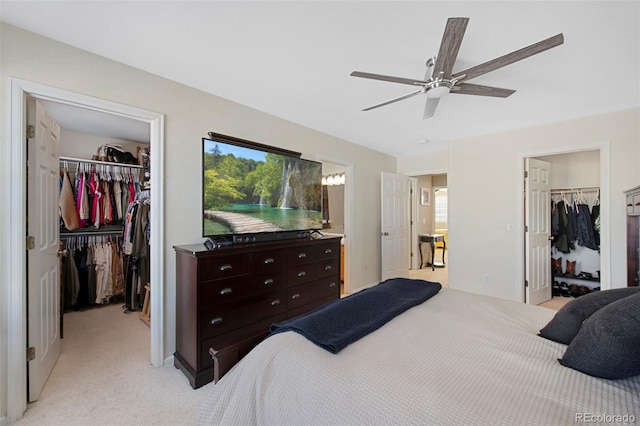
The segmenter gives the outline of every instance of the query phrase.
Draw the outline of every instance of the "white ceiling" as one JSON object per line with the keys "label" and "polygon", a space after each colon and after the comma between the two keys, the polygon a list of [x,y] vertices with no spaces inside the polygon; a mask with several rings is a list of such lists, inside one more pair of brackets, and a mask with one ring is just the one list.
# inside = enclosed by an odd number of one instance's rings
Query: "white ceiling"
{"label": "white ceiling", "polygon": [[135,120],[121,116],[79,107],[49,100],[40,100],[47,111],[51,114],[62,129],[117,139],[135,142],[146,143],[150,143],[150,127],[148,123],[141,121]]}
{"label": "white ceiling", "polygon": [[[0,7],[2,21],[231,100],[320,131],[395,156],[413,155],[445,147],[447,141],[640,106],[640,1],[551,1],[412,1],[281,1],[156,1],[42,1],[2,1]],[[563,32],[565,44],[472,80],[469,82],[518,90],[507,99],[452,94],[442,99],[434,117],[423,121],[424,95],[367,112],[360,109],[413,92],[412,86],[350,77],[354,70],[419,79],[424,77],[426,59],[437,53],[448,16],[470,17],[454,73]]]}

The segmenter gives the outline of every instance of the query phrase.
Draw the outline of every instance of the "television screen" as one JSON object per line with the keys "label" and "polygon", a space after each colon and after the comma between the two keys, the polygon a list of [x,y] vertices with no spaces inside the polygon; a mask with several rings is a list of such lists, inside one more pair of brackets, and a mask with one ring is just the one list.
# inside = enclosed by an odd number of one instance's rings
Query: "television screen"
{"label": "television screen", "polygon": [[232,138],[212,137],[212,139],[203,138],[203,179],[202,183],[203,203],[203,237],[217,237],[256,233],[275,233],[285,231],[317,230],[322,228],[322,198],[321,181],[322,165],[318,162],[300,159],[296,156],[279,154],[276,149],[271,150],[266,146]]}

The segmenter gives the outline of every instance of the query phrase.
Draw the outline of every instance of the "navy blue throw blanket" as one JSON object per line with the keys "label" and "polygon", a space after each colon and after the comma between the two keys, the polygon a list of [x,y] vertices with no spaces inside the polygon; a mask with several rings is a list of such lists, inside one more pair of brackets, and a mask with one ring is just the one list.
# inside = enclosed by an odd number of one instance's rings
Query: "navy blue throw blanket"
{"label": "navy blue throw blanket", "polygon": [[417,279],[393,278],[339,300],[332,301],[307,314],[271,325],[269,336],[286,331],[294,331],[304,336],[310,341],[332,353],[336,354],[353,342],[376,330],[396,316],[411,308],[420,304],[436,294],[441,288],[441,284]]}

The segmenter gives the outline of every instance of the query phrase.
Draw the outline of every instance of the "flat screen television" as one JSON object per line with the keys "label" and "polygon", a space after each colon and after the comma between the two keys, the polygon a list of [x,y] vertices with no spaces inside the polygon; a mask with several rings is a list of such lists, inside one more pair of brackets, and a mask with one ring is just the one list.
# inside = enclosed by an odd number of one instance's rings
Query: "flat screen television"
{"label": "flat screen television", "polygon": [[308,235],[304,232],[322,229],[322,195],[321,180],[322,166],[320,162],[301,159],[298,153],[215,133],[209,133],[209,138],[202,139],[202,222],[203,236],[211,240],[239,242],[262,241]]}

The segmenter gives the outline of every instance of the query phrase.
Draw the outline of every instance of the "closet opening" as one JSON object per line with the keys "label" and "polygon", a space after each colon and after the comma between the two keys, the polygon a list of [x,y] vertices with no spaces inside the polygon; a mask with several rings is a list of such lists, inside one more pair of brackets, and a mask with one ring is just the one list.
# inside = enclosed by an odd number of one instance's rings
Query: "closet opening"
{"label": "closet opening", "polygon": [[[27,198],[28,194],[27,171],[27,147],[30,136],[27,104],[30,98],[58,103],[90,114],[99,113],[110,117],[125,118],[134,122],[143,123],[150,135],[148,140],[151,149],[156,155],[151,159],[152,185],[151,193],[156,201],[151,207],[152,222],[150,229],[152,242],[150,256],[152,273],[151,277],[152,285],[156,290],[151,295],[150,357],[152,366],[157,367],[164,364],[163,309],[152,309],[163,306],[163,270],[160,266],[164,236],[163,199],[159,184],[162,180],[164,143],[163,129],[164,116],[159,113],[68,91],[16,78],[10,78],[11,89],[9,130],[11,151],[10,184],[12,189],[10,193],[9,231],[6,236],[12,249],[7,255],[9,282],[8,316],[9,331],[7,339],[8,359],[7,380],[14,385],[7,391],[7,417],[11,422],[21,418],[27,407],[29,371],[32,361],[26,362],[25,349],[37,342],[29,341],[28,324],[34,322],[27,318],[30,311],[36,311],[28,301],[28,293],[27,248],[31,246],[27,233]],[[41,314],[56,318],[61,311],[58,305]],[[49,202],[49,215],[57,216],[57,193],[53,203]],[[50,239],[56,253],[59,249],[59,240],[57,233]],[[55,176],[58,172],[58,158],[56,153],[53,169]],[[53,188],[58,191],[58,178]],[[52,304],[60,298],[51,298]],[[49,330],[58,328],[48,326]],[[52,258],[57,259],[55,252]]]}
{"label": "closet opening", "polygon": [[[41,285],[42,270],[37,266],[42,254],[28,251],[27,264],[30,308],[36,310],[59,308],[59,336],[54,332],[42,330],[56,325],[52,318],[40,314],[46,325],[35,325],[31,319],[28,332],[30,342],[35,336],[44,336],[53,343],[43,348],[35,347],[36,352],[50,352],[49,359],[36,365],[31,362],[28,369],[28,392],[30,402],[38,398],[58,360],[58,354],[69,358],[78,350],[77,341],[79,335],[90,341],[90,335],[83,333],[98,313],[101,323],[115,323],[113,315],[132,314],[150,327],[150,298],[151,280],[150,255],[151,157],[149,124],[94,111],[86,111],[53,101],[28,97],[27,102],[27,117],[34,130],[30,131],[27,154],[30,166],[28,174],[27,232],[31,235],[52,234],[55,227],[59,236],[59,289],[55,289],[56,278],[49,279],[45,298],[34,295],[33,288]],[[59,190],[50,192],[49,187],[40,183],[43,168],[54,171],[56,166],[47,158],[55,155],[58,159]],[[65,344],[65,328],[77,344]],[[51,306],[49,300],[58,297],[60,304]],[[50,197],[58,208],[49,208]],[[33,320],[35,314],[30,309],[28,317]],[[149,334],[144,340],[149,351]],[[100,312],[86,313],[94,309],[104,309]],[[54,273],[52,269],[45,274],[52,277]],[[73,320],[64,322],[66,316]],[[122,339],[115,336],[115,343]]]}
{"label": "closet opening", "polygon": [[[527,230],[525,241],[525,277],[527,302],[557,309],[573,299],[601,289],[602,271],[601,247],[602,231],[600,212],[602,199],[601,168],[601,150],[583,151],[531,157],[530,161],[535,160],[548,171],[547,183],[538,192],[544,197],[525,189],[525,226]],[[538,178],[537,172],[529,171],[529,186],[535,187],[536,183],[530,180]],[[539,214],[545,214],[544,221],[535,218]],[[536,242],[538,232],[541,236],[540,242]],[[540,223],[548,224],[537,229]],[[536,199],[541,201],[536,207]]]}

